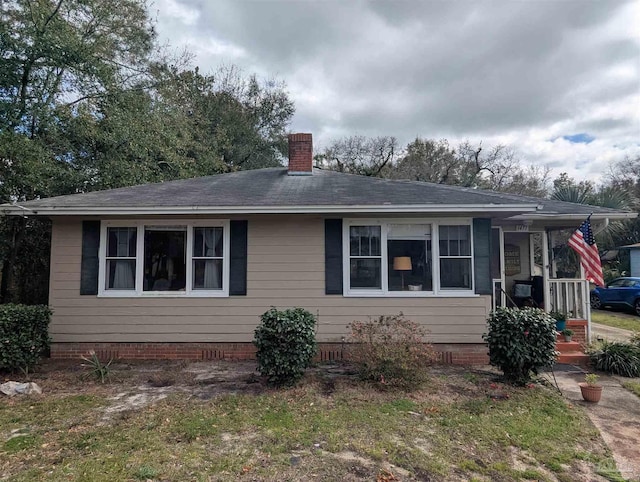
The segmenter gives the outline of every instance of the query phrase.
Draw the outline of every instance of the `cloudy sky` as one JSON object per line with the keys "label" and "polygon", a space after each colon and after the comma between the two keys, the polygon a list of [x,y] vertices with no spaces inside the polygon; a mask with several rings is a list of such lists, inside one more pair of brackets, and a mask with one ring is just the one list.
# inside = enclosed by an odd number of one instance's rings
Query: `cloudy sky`
{"label": "cloudy sky", "polygon": [[640,1],[597,0],[465,1],[386,0],[382,1],[157,0],[152,8],[161,39],[177,49],[185,47],[195,54],[193,64],[208,72],[223,64],[241,66],[247,73],[284,80],[297,109],[290,130],[313,133],[316,148],[335,138],[354,134],[396,136],[402,146],[416,137],[445,138],[455,145],[459,140],[483,141],[485,146],[501,143],[515,147],[526,162],[551,166],[554,174],[565,171],[581,179],[598,179],[612,161],[640,154]]}

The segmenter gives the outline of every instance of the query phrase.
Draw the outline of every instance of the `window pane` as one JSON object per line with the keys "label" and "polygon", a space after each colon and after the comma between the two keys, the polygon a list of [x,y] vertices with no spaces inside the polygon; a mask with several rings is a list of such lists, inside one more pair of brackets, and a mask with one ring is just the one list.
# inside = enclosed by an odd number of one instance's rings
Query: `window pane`
{"label": "window pane", "polygon": [[350,288],[368,288],[381,289],[381,259],[351,259],[350,264]]}
{"label": "window pane", "polygon": [[455,226],[440,226],[439,231],[439,236],[440,256],[471,256],[470,229],[470,225],[457,225]]}
{"label": "window pane", "polygon": [[131,259],[120,260],[116,259],[107,260],[106,266],[107,276],[106,290],[131,290],[135,289],[135,282],[136,260]]}
{"label": "window pane", "polygon": [[440,260],[440,268],[441,288],[446,289],[471,289],[471,259],[465,259],[445,258]]}
{"label": "window pane", "polygon": [[133,227],[110,227],[107,232],[108,234],[107,257],[136,257],[136,246],[137,228]]}
{"label": "window pane", "polygon": [[459,245],[460,248],[459,253],[460,256],[471,256],[470,229],[470,225],[461,225],[457,227],[458,229],[458,238],[460,242]]}
{"label": "window pane", "polygon": [[[431,241],[431,240],[388,240],[388,282],[390,291],[432,291]],[[396,260],[396,258],[410,258],[410,269],[405,260]],[[395,269],[400,267],[408,268],[409,269]]]}
{"label": "window pane", "polygon": [[184,290],[186,285],[186,264],[185,260],[186,230],[153,228],[145,229],[144,250],[144,291],[175,291]]}
{"label": "window pane", "polygon": [[222,260],[218,259],[201,259],[193,261],[193,290],[222,290]]}
{"label": "window pane", "polygon": [[449,237],[449,226],[440,226],[438,231],[439,235],[439,244],[440,256],[450,256],[449,249],[449,245],[448,241]]}
{"label": "window pane", "polygon": [[381,226],[352,226],[350,229],[350,256],[381,256],[381,251],[380,245],[381,241]]}
{"label": "window pane", "polygon": [[193,257],[223,257],[223,228],[219,227],[200,227],[198,228],[194,228],[194,244]]}
{"label": "window pane", "polygon": [[426,238],[431,236],[431,225],[427,224],[390,224],[388,231],[388,238],[399,238],[422,237]]}

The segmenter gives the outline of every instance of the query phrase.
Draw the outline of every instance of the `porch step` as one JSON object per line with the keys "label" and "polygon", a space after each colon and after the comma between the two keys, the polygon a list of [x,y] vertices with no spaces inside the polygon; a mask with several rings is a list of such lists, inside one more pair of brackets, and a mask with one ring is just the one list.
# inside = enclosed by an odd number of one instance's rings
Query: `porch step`
{"label": "porch step", "polygon": [[581,343],[574,341],[569,342],[561,341],[556,341],[556,349],[562,353],[569,352],[582,352],[582,347]]}
{"label": "porch step", "polygon": [[556,363],[575,364],[573,365],[587,366],[589,363],[589,356],[579,351],[572,351],[568,352],[561,352]]}

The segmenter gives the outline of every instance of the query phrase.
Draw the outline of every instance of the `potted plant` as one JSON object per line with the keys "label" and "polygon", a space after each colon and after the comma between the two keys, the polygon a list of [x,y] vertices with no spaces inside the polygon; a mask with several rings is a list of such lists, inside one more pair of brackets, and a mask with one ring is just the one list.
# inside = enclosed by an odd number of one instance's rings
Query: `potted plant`
{"label": "potted plant", "polygon": [[599,376],[595,374],[587,374],[585,377],[585,382],[579,384],[583,398],[586,401],[596,403],[600,402],[603,387],[597,383]]}
{"label": "potted plant", "polygon": [[556,311],[550,313],[551,317],[556,320],[556,329],[558,332],[562,332],[566,327],[566,323],[567,315],[564,313]]}
{"label": "potted plant", "polygon": [[571,342],[574,331],[570,329],[566,328],[564,329],[563,329],[561,333],[564,337],[565,342]]}

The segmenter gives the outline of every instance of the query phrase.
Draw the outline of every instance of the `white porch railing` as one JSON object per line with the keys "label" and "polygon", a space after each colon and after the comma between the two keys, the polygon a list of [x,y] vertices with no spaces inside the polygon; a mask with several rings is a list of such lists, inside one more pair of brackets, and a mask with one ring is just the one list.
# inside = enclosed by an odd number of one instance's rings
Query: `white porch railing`
{"label": "white porch railing", "polygon": [[576,319],[590,320],[590,297],[589,284],[587,280],[575,279],[549,279],[549,311],[555,311],[567,314],[567,318]]}

